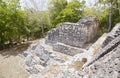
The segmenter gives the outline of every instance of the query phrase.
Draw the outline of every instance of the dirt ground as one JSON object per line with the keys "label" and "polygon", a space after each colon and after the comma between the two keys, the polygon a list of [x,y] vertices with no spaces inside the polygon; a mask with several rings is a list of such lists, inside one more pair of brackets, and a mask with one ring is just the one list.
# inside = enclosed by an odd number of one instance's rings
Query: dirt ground
{"label": "dirt ground", "polygon": [[0,78],[28,78],[29,76],[29,75],[25,69],[24,68],[24,58],[22,58],[18,55],[21,54],[14,49],[7,49],[9,50],[0,51]]}

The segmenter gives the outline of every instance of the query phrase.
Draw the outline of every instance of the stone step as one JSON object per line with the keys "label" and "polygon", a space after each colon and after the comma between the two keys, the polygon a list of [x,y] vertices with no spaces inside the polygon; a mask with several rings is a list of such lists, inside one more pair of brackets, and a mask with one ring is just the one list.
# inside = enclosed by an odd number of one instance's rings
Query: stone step
{"label": "stone step", "polygon": [[64,53],[62,54],[66,54],[72,56],[73,56],[79,53],[83,53],[87,51],[86,50],[81,48],[76,47],[68,45],[63,43],[57,42],[57,43],[53,45],[53,50],[59,52]]}
{"label": "stone step", "polygon": [[66,61],[67,60],[70,58],[71,58],[71,56],[63,53],[61,52],[56,51],[52,48],[54,47],[46,44],[45,43],[45,39],[41,39],[39,42],[39,44],[45,48],[45,50],[48,50],[46,51],[51,52],[54,57],[57,57]]}
{"label": "stone step", "polygon": [[63,63],[69,59],[70,57],[71,59],[71,56],[55,51],[53,51],[53,47],[49,45],[45,44],[45,39],[40,39],[37,43],[33,44],[31,44],[31,45],[26,51],[25,50],[23,54],[26,58],[26,69],[29,73],[34,74],[36,74],[40,72],[46,67],[54,63],[56,64],[57,63]]}
{"label": "stone step", "polygon": [[86,52],[86,50],[84,49],[72,46],[59,42],[58,42],[55,44],[49,45],[48,43],[48,46],[45,42],[45,39],[41,39],[39,42],[43,47],[44,45],[44,48],[50,52],[51,52],[59,57],[59,56],[63,58],[64,58],[76,55],[76,54]]}

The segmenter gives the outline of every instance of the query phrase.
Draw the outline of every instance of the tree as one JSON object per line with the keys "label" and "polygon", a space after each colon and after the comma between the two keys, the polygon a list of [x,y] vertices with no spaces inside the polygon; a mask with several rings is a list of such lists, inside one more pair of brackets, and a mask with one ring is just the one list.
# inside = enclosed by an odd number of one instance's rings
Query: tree
{"label": "tree", "polygon": [[108,32],[110,32],[112,25],[112,16],[113,4],[113,0],[110,0],[110,10],[109,19],[109,23]]}
{"label": "tree", "polygon": [[112,26],[113,19],[112,21],[113,17],[113,8],[116,9],[118,8],[118,2],[117,4],[118,0],[99,0],[99,4],[100,3],[106,4],[105,3],[109,6],[110,11],[109,9],[109,23],[108,32],[111,30]]}
{"label": "tree", "polygon": [[119,3],[118,5],[118,0],[113,0],[112,5],[113,3],[112,7],[113,5],[112,11],[112,15],[110,9],[110,3],[111,5],[110,0],[99,0],[99,1],[95,3],[94,7],[90,8],[92,7],[86,7],[84,10],[84,14],[83,12],[84,16],[88,15],[97,17],[99,19],[100,23],[99,27],[101,28],[99,30],[101,31],[99,31],[101,35],[106,32],[110,31],[111,29],[111,27],[112,29],[114,25],[115,27],[115,24],[119,22],[120,18],[118,7]]}
{"label": "tree", "polygon": [[50,4],[51,2],[51,4],[49,8],[49,13],[51,21],[52,27],[54,27],[59,23],[56,22],[56,18],[60,13],[63,9],[65,9],[68,3],[67,4],[67,0],[51,0]]}
{"label": "tree", "polygon": [[[52,23],[54,26],[54,27],[58,24],[64,22],[76,22],[82,17],[83,9],[85,2],[86,1],[79,2],[81,1],[76,0],[72,0],[74,1],[70,2],[68,4],[66,0],[62,0],[62,2],[61,2],[58,0],[54,0],[53,2],[53,6],[52,6],[50,11],[51,15],[51,19]],[[55,1],[57,2],[54,2]]]}
{"label": "tree", "polygon": [[84,2],[74,1],[72,2],[70,2],[66,7],[66,8],[61,11],[56,18],[57,23],[68,22],[76,22],[82,17],[83,9]]}
{"label": "tree", "polygon": [[[42,6],[44,6],[43,3],[40,2],[43,0],[36,1],[38,0],[30,0],[28,3],[26,0],[26,5],[25,9],[27,12],[27,16],[29,20],[28,22],[28,24],[30,20],[32,24],[33,23],[34,23],[33,27],[31,26],[33,30],[30,31],[34,33],[31,33],[34,34],[37,32],[39,32],[39,35],[42,35],[43,38],[45,35],[45,31],[46,33],[45,28],[46,28],[44,24],[42,23],[46,22],[47,24],[45,25],[48,25],[50,23],[48,22],[49,20],[48,21],[49,17],[48,13],[43,10],[44,7]],[[43,16],[46,15],[45,17]],[[44,20],[45,19],[47,20]],[[33,31],[34,29],[34,32]]]}
{"label": "tree", "polygon": [[25,18],[26,18],[24,12],[19,9],[20,8],[19,5],[19,1],[17,0],[13,1],[15,0],[7,0],[9,1],[0,0],[0,29],[1,27],[0,32],[0,44],[2,47],[5,43],[9,42],[13,42],[13,40],[16,41],[19,39],[17,38],[26,34],[24,33],[28,30],[26,30]]}

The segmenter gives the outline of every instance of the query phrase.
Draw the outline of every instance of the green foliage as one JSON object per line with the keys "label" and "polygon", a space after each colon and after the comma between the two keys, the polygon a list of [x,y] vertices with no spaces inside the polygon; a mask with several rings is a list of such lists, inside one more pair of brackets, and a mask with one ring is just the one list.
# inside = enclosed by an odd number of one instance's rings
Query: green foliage
{"label": "green foliage", "polygon": [[73,1],[75,2],[70,2],[66,7],[66,8],[61,11],[57,16],[55,19],[55,20],[57,23],[68,22],[77,22],[82,16],[82,10],[81,10],[84,4],[79,2],[80,1]]}
{"label": "green foliage", "polygon": [[60,0],[55,0],[51,3],[53,4],[51,8],[50,9],[51,21],[53,25],[53,27],[56,27],[57,24],[64,22],[77,22],[82,16],[82,12],[84,7],[85,1],[79,2],[81,1],[75,0],[74,1],[67,3],[67,1],[66,0],[58,1]]}
{"label": "green foliage", "polygon": [[[26,23],[27,21],[27,26],[29,30],[29,32],[27,36],[37,38],[43,37],[43,34],[46,34],[44,33],[51,29],[50,25],[50,21],[49,17],[48,12],[40,12],[38,11],[34,12],[30,9],[28,10],[26,10],[27,19]],[[45,32],[42,32],[43,31]]]}
{"label": "green foliage", "polygon": [[67,4],[68,4],[67,1],[68,0],[51,0],[51,6],[49,7],[50,11],[49,9],[50,16],[52,27],[54,27],[58,24],[56,20],[56,18],[61,11],[66,8]]}
{"label": "green foliage", "polygon": [[[0,5],[0,43],[3,44],[7,41],[13,38],[14,39],[15,37],[16,39],[18,35],[23,33],[23,31],[20,31],[24,29],[25,29],[24,24],[24,13],[22,11],[18,10],[16,10],[20,7],[16,5],[19,5],[17,4],[18,2],[9,1],[8,3],[1,0]],[[25,30],[24,31],[25,33]]]}
{"label": "green foliage", "polygon": [[40,38],[42,35],[42,31],[43,29],[45,33],[46,32],[51,28],[50,25],[50,21],[49,16],[47,12],[34,11],[30,9],[21,10],[20,7],[19,0],[0,0],[0,48],[5,44],[12,43],[16,43],[20,42],[25,39],[33,39]]}
{"label": "green foliage", "polygon": [[109,16],[109,25],[108,23],[109,28],[108,26],[108,31],[109,31],[114,27],[112,26],[116,26],[114,25],[119,22],[119,17],[120,19],[119,13],[118,4],[118,0],[108,0],[102,1],[104,0],[98,0],[102,2],[100,2],[101,4],[106,3],[107,7],[108,5],[109,10],[106,12],[110,13],[107,15],[108,17],[105,18],[108,18]]}
{"label": "green foliage", "polygon": [[[101,35],[106,32],[107,32],[109,26],[109,22],[110,8],[110,0],[99,0],[99,2],[98,2],[94,5],[95,6],[91,8],[87,7],[85,8],[84,12],[84,16],[88,15],[97,17],[99,19],[100,25],[99,27],[101,28],[99,28],[100,32],[99,30],[100,34]],[[115,24],[119,22],[120,18],[118,7],[118,5],[117,0],[112,0],[114,5],[113,4],[112,18],[112,29],[115,25]]]}

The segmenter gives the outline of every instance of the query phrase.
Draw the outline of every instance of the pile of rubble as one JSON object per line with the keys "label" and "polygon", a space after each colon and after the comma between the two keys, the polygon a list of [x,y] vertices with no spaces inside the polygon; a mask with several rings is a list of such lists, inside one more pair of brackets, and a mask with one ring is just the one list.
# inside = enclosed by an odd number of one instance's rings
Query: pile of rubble
{"label": "pile of rubble", "polygon": [[99,39],[98,37],[98,33],[99,21],[94,17],[89,16],[85,17],[78,22],[76,23],[64,23],[59,26],[60,27],[55,28],[48,32],[48,36],[47,34],[46,38],[42,39],[37,43],[31,45],[23,54],[25,57],[26,65],[26,69],[30,74],[31,75],[30,78],[116,78],[120,77],[120,67],[119,69],[120,63],[120,24],[117,24],[110,33],[103,34]]}

